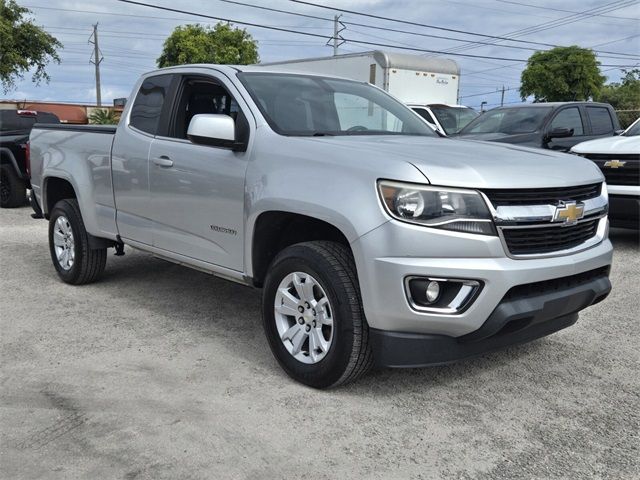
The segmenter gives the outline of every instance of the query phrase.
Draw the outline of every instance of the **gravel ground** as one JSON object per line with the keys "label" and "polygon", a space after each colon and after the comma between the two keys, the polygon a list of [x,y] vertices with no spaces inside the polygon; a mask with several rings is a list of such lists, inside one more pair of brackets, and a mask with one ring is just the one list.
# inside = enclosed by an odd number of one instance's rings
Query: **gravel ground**
{"label": "gravel ground", "polygon": [[640,478],[640,345],[640,252],[637,232],[612,231],[616,251],[612,275],[614,290],[606,301],[584,312],[575,326],[538,341],[450,366],[415,370],[379,370],[347,387],[326,392],[312,390],[291,381],[273,360],[260,325],[259,292],[129,250],[124,258],[111,256],[102,282],[75,288],[59,281],[49,259],[45,222],[31,220],[29,208],[0,211],[0,315],[1,319],[0,470],[1,478],[242,479],[314,478],[319,479],[548,478]]}

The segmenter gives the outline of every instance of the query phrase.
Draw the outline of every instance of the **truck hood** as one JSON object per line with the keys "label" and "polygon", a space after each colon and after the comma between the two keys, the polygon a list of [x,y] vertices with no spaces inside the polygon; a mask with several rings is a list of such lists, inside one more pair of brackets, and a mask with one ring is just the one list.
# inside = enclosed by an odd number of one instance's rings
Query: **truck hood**
{"label": "truck hood", "polygon": [[[369,168],[376,169],[376,159],[385,160],[384,164],[390,159],[402,160],[413,165],[434,185],[480,188],[539,188],[562,187],[600,182],[604,180],[601,172],[592,162],[577,156],[540,149],[521,147],[515,145],[442,138],[410,136],[337,136],[305,138],[304,141],[313,142],[317,148],[322,144],[326,149],[322,154],[343,162],[367,162]],[[381,167],[380,175],[388,175]]]}
{"label": "truck hood", "polygon": [[607,137],[588,141],[577,144],[572,149],[573,152],[583,154],[640,154],[640,136],[632,136],[628,137],[624,136],[616,136],[612,137]]}

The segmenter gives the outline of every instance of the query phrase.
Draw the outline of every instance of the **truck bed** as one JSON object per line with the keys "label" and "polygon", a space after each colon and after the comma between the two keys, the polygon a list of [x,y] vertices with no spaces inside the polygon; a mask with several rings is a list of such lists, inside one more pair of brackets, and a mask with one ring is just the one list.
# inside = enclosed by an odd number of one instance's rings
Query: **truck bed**
{"label": "truck bed", "polygon": [[49,183],[47,179],[51,177],[69,182],[78,196],[84,199],[81,205],[83,219],[88,232],[98,237],[114,239],[117,234],[115,219],[115,206],[112,187],[111,168],[111,150],[116,131],[116,125],[35,124],[30,134],[32,187],[38,203],[46,214],[48,205],[43,205],[43,199],[47,200],[55,197],[55,190],[60,188],[60,181]]}
{"label": "truck bed", "polygon": [[64,124],[52,124],[36,123],[33,127],[34,129],[45,130],[56,130],[71,131],[86,132],[97,133],[114,134],[116,133],[117,125],[86,125]]}

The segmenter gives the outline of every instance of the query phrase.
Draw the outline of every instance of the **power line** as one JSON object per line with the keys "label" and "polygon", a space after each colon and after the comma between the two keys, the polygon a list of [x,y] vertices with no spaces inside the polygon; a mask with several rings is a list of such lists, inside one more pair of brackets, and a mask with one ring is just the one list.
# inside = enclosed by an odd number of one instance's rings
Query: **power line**
{"label": "power line", "polygon": [[[465,72],[465,76],[479,76],[484,78],[488,77],[480,75],[480,74],[498,70],[506,68],[517,68],[510,65],[504,65],[479,71]],[[593,48],[602,45],[610,43],[614,43],[626,40],[640,36],[640,34],[630,35],[632,36],[622,38],[601,44],[597,45],[593,45],[588,48]],[[615,70],[620,67],[614,67],[602,71],[605,72]],[[634,68],[634,66],[631,66],[627,68]],[[488,61],[484,63],[489,63]]]}
{"label": "power line", "polygon": [[[106,12],[93,10],[67,9],[62,8],[27,5],[25,6],[30,8],[93,14],[164,20],[178,20],[183,21],[187,19],[177,17],[155,16],[131,14]],[[469,40],[452,37],[439,36],[416,32],[405,31],[384,27],[380,27],[354,22],[345,22],[345,24],[367,28],[371,28],[393,32],[462,42],[466,42]],[[235,23],[263,28],[269,28],[265,25],[252,24],[247,22],[235,21],[218,17],[210,16],[152,5],[137,3],[140,5],[181,13],[185,15],[193,15],[208,18],[215,20],[230,21]],[[452,31],[469,35],[478,35],[490,38],[495,36],[480,34],[458,30],[445,28],[394,19],[388,19],[388,20],[447,31]],[[309,15],[266,7],[259,6],[231,0],[219,0],[228,3],[240,4],[246,6],[293,15],[310,17]],[[515,39],[514,42],[518,42],[551,47],[555,47],[557,45]],[[445,51],[435,51],[419,49],[412,49],[415,51],[422,51],[425,53],[449,53]],[[350,10],[332,8],[331,9],[367,16],[370,15],[359,12],[354,12]],[[482,58],[499,59],[501,58],[477,55],[467,57],[471,58]],[[595,53],[608,53],[616,55],[632,55],[616,52],[607,52],[604,51]],[[320,20],[332,21],[332,19],[315,16],[310,16]],[[322,8],[325,6],[312,4],[309,2],[300,2],[297,0],[289,0],[308,4]],[[320,35],[310,35],[319,38],[330,39],[331,37]],[[272,29],[284,31],[289,31],[279,27],[272,26]],[[501,47],[512,48],[518,48],[510,45],[501,45]],[[516,61],[525,62],[524,60],[509,59],[508,61]],[[308,32],[290,32],[289,33],[305,34]],[[375,18],[386,19],[385,17],[377,16]],[[367,45],[370,43],[357,42]],[[356,41],[352,39],[350,41],[355,43]],[[493,43],[487,43],[487,45],[493,45]],[[390,46],[382,44],[378,46]],[[117,32],[123,34],[128,32]],[[157,35],[155,34],[144,34],[147,35]]]}
{"label": "power line", "polygon": [[[304,32],[283,28],[242,21],[194,12],[151,4],[140,2],[133,0],[117,0],[120,2],[166,11],[178,13],[243,25],[272,30],[325,39],[326,40],[333,39],[333,36]],[[343,40],[351,43],[404,50],[440,54],[447,53],[442,51],[402,46],[390,44],[371,42],[347,38],[340,38]],[[466,54],[458,53],[450,53],[450,55],[459,56],[470,58],[481,58],[522,63],[526,63],[527,60],[513,58]],[[618,67],[619,65],[601,65]],[[289,0],[292,1],[301,1],[299,0]]]}
{"label": "power line", "polygon": [[[336,11],[382,20],[428,28],[451,32],[484,37],[484,38],[488,38],[504,40],[512,40],[507,38],[503,37],[449,28],[432,25],[388,17],[336,7],[335,6],[321,5],[302,0],[288,0],[295,3]],[[538,42],[519,40],[515,40],[516,42],[540,45],[553,47],[554,45]]]}
{"label": "power line", "polygon": [[[333,6],[323,5],[318,4],[304,0],[288,0],[291,2],[315,7],[324,9],[337,11],[382,20],[434,29],[469,35],[477,36],[499,40],[516,42],[549,47],[557,47],[557,45],[511,38],[502,36],[491,35],[457,29],[448,28],[427,24],[378,15],[341,8]],[[609,53],[617,55],[627,55],[616,52],[601,52],[604,53]]]}
{"label": "power line", "polygon": [[[592,8],[576,14],[563,17],[547,22],[511,32],[504,36],[511,40],[515,40],[515,37],[519,37],[562,26],[592,17],[601,13],[610,11],[634,4],[635,0],[614,1],[603,6]],[[446,52],[460,51],[467,50],[475,47],[476,42],[470,42],[466,45],[451,48]],[[618,55],[630,56],[633,54],[615,53]],[[612,52],[600,52],[603,53],[614,53]],[[492,43],[497,44],[498,40]]]}
{"label": "power line", "polygon": [[[410,35],[431,38],[435,38],[468,43],[470,39],[464,39],[460,38],[436,35],[397,29],[360,23],[349,21],[341,21],[345,25],[349,25],[366,28]],[[333,22],[333,19],[317,16],[288,11],[280,9],[252,4],[235,0],[217,0],[221,2],[237,5],[291,15]],[[530,47],[526,47],[511,45],[503,45],[504,48],[509,48],[523,50],[535,51],[540,49]],[[486,45],[494,45],[494,43],[475,41],[474,43]],[[375,37],[374,34],[369,36]],[[361,34],[368,35],[361,32]]]}
{"label": "power line", "polygon": [[462,96],[459,98],[468,98],[486,95],[503,92],[514,90],[518,90],[514,88],[506,88],[502,89],[500,88],[494,91],[480,93],[469,95]]}
{"label": "power line", "polygon": [[633,35],[615,40],[609,41],[595,45],[594,44],[591,48],[607,45],[611,44],[616,43],[634,38],[636,38],[640,36],[640,34],[635,34]]}
{"label": "power line", "polygon": [[[581,12],[579,12],[549,7],[517,2],[509,0],[494,0],[494,1],[502,3],[522,6],[550,11],[554,11],[566,13],[571,13],[576,14]],[[608,15],[596,15],[605,18],[617,19],[626,20],[640,20],[639,18],[627,17],[614,16]]]}
{"label": "power line", "polygon": [[[430,34],[409,31],[371,25],[348,21],[340,21],[345,25],[349,25],[372,29],[423,37],[443,39],[448,40],[462,42],[468,42],[468,39],[464,39],[453,37],[441,36]],[[271,7],[267,7],[234,0],[217,0],[221,2],[242,6],[284,14],[291,15],[325,21],[333,22],[334,20],[330,18],[288,11]],[[503,45],[503,47],[515,49],[535,51],[539,49],[529,47],[523,47],[511,45]],[[494,45],[494,43],[476,41],[474,43],[490,45]],[[622,53],[618,55],[629,55]],[[612,52],[601,52],[604,53],[614,53]],[[623,58],[611,57],[619,59]],[[361,32],[361,34],[368,35]]]}

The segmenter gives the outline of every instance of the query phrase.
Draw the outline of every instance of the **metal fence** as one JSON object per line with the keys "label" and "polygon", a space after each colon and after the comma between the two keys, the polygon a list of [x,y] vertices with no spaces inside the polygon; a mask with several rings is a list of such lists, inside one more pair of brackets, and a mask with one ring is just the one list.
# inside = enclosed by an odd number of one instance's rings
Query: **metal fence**
{"label": "metal fence", "polygon": [[623,109],[621,110],[616,110],[620,123],[622,128],[626,128],[630,125],[637,119],[640,117],[640,109]]}

